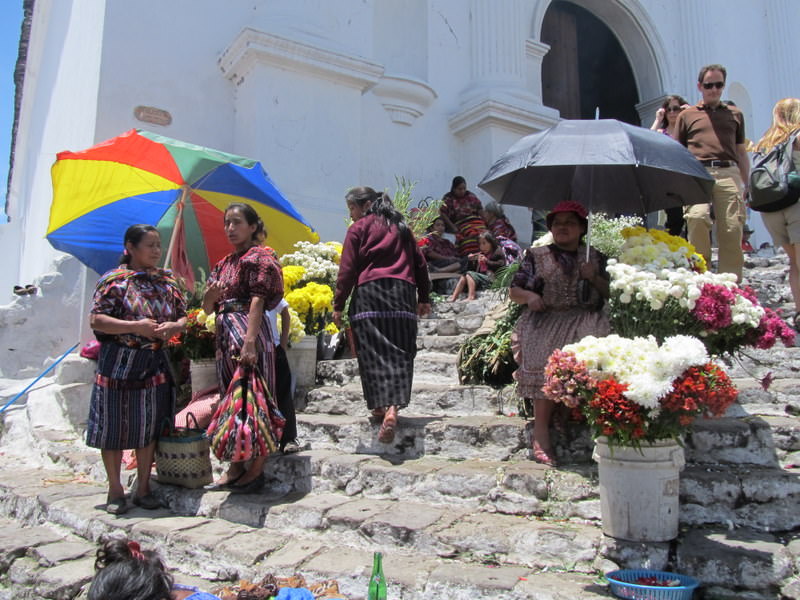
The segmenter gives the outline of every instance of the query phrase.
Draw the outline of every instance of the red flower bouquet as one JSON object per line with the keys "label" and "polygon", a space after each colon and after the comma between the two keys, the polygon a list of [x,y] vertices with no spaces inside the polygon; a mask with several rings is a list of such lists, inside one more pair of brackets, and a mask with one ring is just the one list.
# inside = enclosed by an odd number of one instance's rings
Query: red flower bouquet
{"label": "red flower bouquet", "polygon": [[[694,340],[693,347],[686,348],[688,337],[684,336],[668,339],[660,348],[653,338],[628,340],[615,335],[607,338],[588,338],[552,353],[545,369],[546,381],[542,389],[548,399],[564,403],[586,419],[593,437],[606,436],[610,445],[639,447],[642,443],[668,438],[679,439],[698,416],[721,416],[736,399],[738,392],[723,369],[708,359],[699,341]],[[641,356],[641,360],[631,360],[631,355],[636,356],[644,349],[650,349],[650,355]]]}

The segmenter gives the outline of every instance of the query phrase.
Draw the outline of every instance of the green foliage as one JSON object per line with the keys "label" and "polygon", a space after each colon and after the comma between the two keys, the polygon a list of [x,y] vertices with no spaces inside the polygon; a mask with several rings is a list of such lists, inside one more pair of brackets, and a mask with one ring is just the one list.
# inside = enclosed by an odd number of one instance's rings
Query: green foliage
{"label": "green foliage", "polygon": [[426,203],[414,199],[412,192],[417,182],[411,182],[402,177],[395,177],[396,183],[396,189],[393,198],[393,203],[396,209],[403,214],[404,219],[417,239],[425,235],[428,228],[440,213],[441,200],[436,200]]}
{"label": "green foliage", "polygon": [[508,297],[508,293],[515,275],[520,267],[520,262],[515,262],[497,270],[494,281],[492,283],[490,289],[500,292],[502,298],[504,302]]}
{"label": "green foliage", "polygon": [[464,342],[459,350],[458,363],[459,380],[463,384],[482,384],[501,387],[512,383],[512,374],[517,367],[511,348],[511,335],[515,325],[524,308],[521,304],[511,303],[503,317],[498,320],[492,332],[484,334],[473,335]]}

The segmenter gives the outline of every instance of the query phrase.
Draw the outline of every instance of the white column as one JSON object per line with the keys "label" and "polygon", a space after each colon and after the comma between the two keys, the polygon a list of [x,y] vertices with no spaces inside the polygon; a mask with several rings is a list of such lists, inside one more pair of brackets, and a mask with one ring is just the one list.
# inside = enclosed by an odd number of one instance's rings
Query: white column
{"label": "white column", "polygon": [[692,104],[698,101],[698,93],[695,85],[698,72],[702,66],[718,61],[715,57],[710,55],[710,47],[708,43],[710,21],[708,16],[706,3],[693,0],[685,0],[680,4],[681,26],[683,37],[680,54],[683,58],[683,69],[686,80],[678,81],[678,88],[683,89],[687,101]]}
{"label": "white column", "polygon": [[524,87],[525,42],[527,37],[525,33],[525,23],[521,16],[525,14],[521,0],[470,0],[472,43],[471,47],[472,73],[473,81],[480,84],[504,84],[510,87]]}
{"label": "white column", "polygon": [[796,57],[796,53],[787,52],[786,41],[795,38],[795,23],[792,19],[786,2],[772,1],[766,11],[767,39],[770,59],[768,63],[770,86],[776,100],[782,98],[796,94],[796,88],[793,84],[796,80],[796,68],[794,64]]}

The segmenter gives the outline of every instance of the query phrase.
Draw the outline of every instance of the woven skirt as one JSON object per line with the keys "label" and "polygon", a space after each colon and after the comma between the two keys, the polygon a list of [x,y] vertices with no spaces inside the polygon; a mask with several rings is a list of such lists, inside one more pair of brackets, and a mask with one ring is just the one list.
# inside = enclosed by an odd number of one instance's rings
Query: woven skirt
{"label": "woven skirt", "polygon": [[386,278],[368,282],[355,288],[351,302],[349,316],[355,339],[362,389],[369,409],[392,406],[406,407],[410,402],[414,358],[416,354],[417,321],[416,310],[416,286],[398,279]]}
{"label": "woven skirt", "polygon": [[169,424],[174,416],[175,390],[168,368],[164,350],[146,350],[128,347],[113,343],[102,343],[90,403],[87,427],[87,445],[95,448],[119,450],[141,448],[156,440],[165,423]]}

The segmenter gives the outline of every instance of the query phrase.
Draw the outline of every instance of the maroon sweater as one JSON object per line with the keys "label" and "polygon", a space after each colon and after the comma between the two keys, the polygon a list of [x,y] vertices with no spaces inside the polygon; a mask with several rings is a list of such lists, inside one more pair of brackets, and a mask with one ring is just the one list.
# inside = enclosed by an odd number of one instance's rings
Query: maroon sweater
{"label": "maroon sweater", "polygon": [[354,223],[348,230],[344,241],[334,302],[334,311],[343,311],[347,299],[355,286],[383,278],[394,278],[406,281],[417,286],[419,303],[430,303],[430,282],[425,259],[416,243],[412,241],[403,242],[395,226],[388,227],[383,219],[375,215],[367,215]]}

